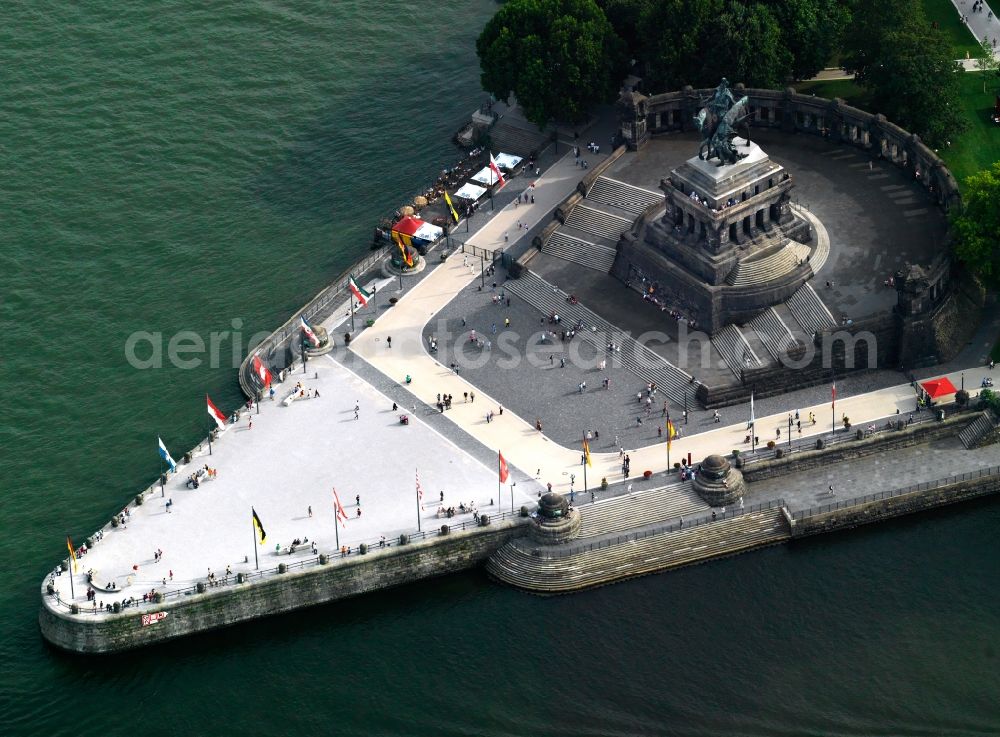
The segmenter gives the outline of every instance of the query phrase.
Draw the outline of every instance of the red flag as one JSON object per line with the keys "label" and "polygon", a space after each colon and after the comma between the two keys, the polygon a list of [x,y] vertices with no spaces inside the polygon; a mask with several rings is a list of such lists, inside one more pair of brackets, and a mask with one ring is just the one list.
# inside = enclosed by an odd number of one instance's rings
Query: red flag
{"label": "red flag", "polygon": [[206,393],[207,411],[209,415],[216,423],[220,430],[225,430],[226,424],[226,416],[216,407]]}
{"label": "red flag", "polygon": [[260,379],[265,388],[269,388],[272,382],[273,378],[272,374],[266,365],[262,361],[258,355],[254,355],[253,366],[254,372]]}
{"label": "red flag", "polygon": [[333,492],[335,503],[335,507],[336,519],[340,522],[342,526],[346,527],[345,523],[348,518],[346,513],[340,501],[335,488],[333,488]]}
{"label": "red flag", "polygon": [[835,406],[836,395],[836,391],[835,380],[831,385],[831,400],[832,406]]}
{"label": "red flag", "polygon": [[499,464],[499,478],[501,483],[506,482],[509,477],[509,470],[506,462],[502,454],[498,450]]}
{"label": "red flag", "polygon": [[423,495],[422,488],[419,481],[419,474],[415,470],[416,478],[416,489],[419,499],[422,500]]}
{"label": "red flag", "polygon": [[489,167],[496,177],[499,184],[500,185],[498,189],[501,189],[505,186],[506,182],[497,163],[491,153],[490,155]]}

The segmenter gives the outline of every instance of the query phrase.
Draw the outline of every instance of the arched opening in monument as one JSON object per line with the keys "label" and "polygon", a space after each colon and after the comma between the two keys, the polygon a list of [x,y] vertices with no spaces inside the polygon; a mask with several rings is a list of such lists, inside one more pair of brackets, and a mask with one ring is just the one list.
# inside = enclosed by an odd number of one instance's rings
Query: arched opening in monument
{"label": "arched opening in monument", "polygon": [[743,217],[743,230],[745,234],[749,236],[751,233],[751,220],[750,216]]}
{"label": "arched opening in monument", "polygon": [[769,210],[770,220],[773,222],[779,222],[779,208],[776,203],[769,206]]}
{"label": "arched opening in monument", "polygon": [[737,227],[737,223],[731,223],[729,227],[729,242],[737,242],[738,238]]}
{"label": "arched opening in monument", "polygon": [[755,214],[755,218],[756,224],[758,228],[763,229],[764,227],[764,210],[758,210]]}

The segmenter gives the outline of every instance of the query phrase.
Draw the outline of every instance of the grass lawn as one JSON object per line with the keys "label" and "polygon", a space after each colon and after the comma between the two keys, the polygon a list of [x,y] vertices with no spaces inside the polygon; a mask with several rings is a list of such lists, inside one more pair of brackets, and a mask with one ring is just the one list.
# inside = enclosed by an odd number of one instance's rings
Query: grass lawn
{"label": "grass lawn", "polygon": [[794,85],[797,92],[804,94],[812,94],[830,99],[838,97],[842,98],[849,104],[860,109],[869,110],[870,96],[868,92],[855,83],[853,79],[837,79],[835,80],[821,80],[800,82]]}
{"label": "grass lawn", "polygon": [[[929,22],[937,21],[940,29],[950,41],[955,53],[953,58],[960,59],[965,58],[967,50],[974,59],[980,47],[970,30],[961,20],[957,11],[950,0],[921,0],[926,17]],[[971,0],[969,0],[967,12],[971,15]]]}
{"label": "grass lawn", "polygon": [[994,124],[990,121],[989,116],[994,107],[996,94],[1000,85],[996,75],[987,80],[987,92],[983,94],[983,74],[978,72],[967,72],[962,79],[961,102],[969,123],[969,128],[954,141],[951,147],[938,151],[960,184],[971,174],[989,166],[1000,159],[1000,126]]}
{"label": "grass lawn", "polygon": [[[987,93],[983,94],[983,74],[978,72],[968,72],[963,75],[960,100],[969,124],[969,128],[948,147],[938,151],[960,184],[967,176],[1000,160],[1000,127],[990,121],[989,116],[994,107],[995,95],[1000,87],[1000,80],[994,76],[986,82]],[[870,95],[851,80],[806,81],[795,86],[799,92],[828,98],[842,97],[851,105],[870,112],[878,112],[877,105],[871,104]]]}

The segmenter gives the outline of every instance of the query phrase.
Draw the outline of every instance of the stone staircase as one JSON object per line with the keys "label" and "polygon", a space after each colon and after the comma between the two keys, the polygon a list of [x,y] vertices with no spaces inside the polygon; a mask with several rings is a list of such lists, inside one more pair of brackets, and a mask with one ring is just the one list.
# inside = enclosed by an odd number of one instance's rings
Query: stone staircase
{"label": "stone staircase", "polygon": [[837,326],[836,322],[829,310],[815,292],[810,284],[806,283],[787,300],[786,304],[795,319],[807,333],[812,333]]}
{"label": "stone staircase", "polygon": [[655,203],[664,201],[664,194],[634,186],[608,177],[602,176],[597,178],[591,189],[587,194],[588,199],[638,215],[644,212],[646,208]]}
{"label": "stone staircase", "polygon": [[[741,375],[741,371],[745,369],[755,369],[760,367],[762,363],[741,332],[735,325],[730,324],[721,329],[712,336],[711,342],[726,364],[738,379]],[[744,357],[749,358],[749,365],[745,364]]]}
{"label": "stone staircase", "polygon": [[972,449],[988,443],[995,439],[994,432],[995,428],[989,412],[985,411],[981,413],[959,433],[959,438],[966,449]]}
{"label": "stone staircase", "polygon": [[613,533],[619,533],[634,529],[638,524],[646,525],[710,514],[710,508],[693,490],[691,482],[685,481],[637,493],[618,496],[599,502],[578,507],[581,517],[580,537],[593,537]]}
{"label": "stone staircase", "polygon": [[751,320],[744,326],[755,332],[771,356],[779,360],[788,348],[794,344],[794,339],[788,327],[781,319],[773,306]]}
{"label": "stone staircase", "polygon": [[634,540],[619,541],[613,537],[607,540],[593,539],[590,546],[584,545],[579,552],[564,551],[556,549],[551,552],[564,557],[543,557],[550,552],[527,538],[518,539],[503,546],[487,560],[486,570],[494,577],[513,586],[538,593],[556,594],[603,585],[621,580],[691,564],[785,541],[791,537],[787,522],[779,507],[661,533],[652,533]]}
{"label": "stone staircase", "polygon": [[504,153],[514,154],[526,159],[530,157],[532,153],[538,154],[551,143],[548,135],[536,129],[532,130],[501,120],[490,129],[489,133],[491,150],[493,154]]}
{"label": "stone staircase", "polygon": [[582,266],[606,273],[610,271],[615,259],[615,250],[603,245],[592,243],[556,230],[543,245],[543,253],[576,263]]}
{"label": "stone staircase", "polygon": [[760,259],[739,261],[726,277],[726,282],[733,286],[746,286],[764,283],[781,277],[798,267],[799,263],[803,261],[809,256],[810,250],[808,246],[789,241],[784,247],[773,253]]}
{"label": "stone staircase", "polygon": [[[505,282],[504,286],[510,292],[522,298],[546,316],[554,312],[560,316],[564,326],[573,326],[579,319],[588,327],[577,336],[594,343],[600,351],[606,350],[606,339],[621,344],[619,358],[623,367],[646,383],[654,382],[673,402],[684,403],[685,392],[691,381],[691,375],[666,361],[659,355],[579,303],[573,306],[566,301],[567,294],[531,271],[525,271],[520,278]],[[596,334],[589,329],[596,327]]]}
{"label": "stone staircase", "polygon": [[616,244],[622,234],[631,228],[632,222],[625,218],[580,204],[575,207],[566,221],[565,225],[586,233],[609,239]]}

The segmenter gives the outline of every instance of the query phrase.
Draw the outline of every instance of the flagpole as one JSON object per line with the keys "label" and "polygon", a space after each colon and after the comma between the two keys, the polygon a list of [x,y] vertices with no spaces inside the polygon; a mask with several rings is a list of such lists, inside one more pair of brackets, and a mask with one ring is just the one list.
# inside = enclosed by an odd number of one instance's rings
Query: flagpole
{"label": "flagpole", "polygon": [[351,329],[352,333],[355,332],[354,311],[354,296],[352,292],[351,299]]}
{"label": "flagpole", "polygon": [[420,505],[420,500],[419,489],[415,489],[417,512],[418,532],[422,532],[421,524]]}
{"label": "flagpole", "polygon": [[832,377],[831,404],[831,432],[833,436],[835,436],[836,430],[835,405],[836,394],[835,385],[835,378]]}
{"label": "flagpole", "polygon": [[498,504],[502,494],[502,485],[501,478],[502,474],[501,457],[499,450],[498,451]]}
{"label": "flagpole", "polygon": [[[75,594],[73,578],[73,570],[75,563],[72,553],[69,562],[68,574],[69,574],[71,590],[71,601],[75,600]],[[67,540],[71,539],[69,535],[67,535]]]}
{"label": "flagpole", "polygon": [[[257,536],[257,532],[252,516],[251,523],[253,535],[254,544],[255,560],[255,570],[259,570],[259,563],[257,547],[258,547]],[[252,507],[252,514],[253,516],[254,511]]]}

